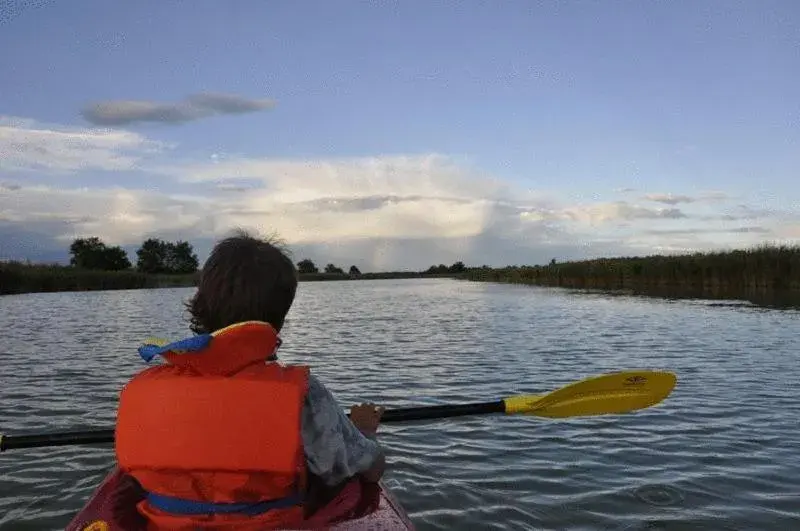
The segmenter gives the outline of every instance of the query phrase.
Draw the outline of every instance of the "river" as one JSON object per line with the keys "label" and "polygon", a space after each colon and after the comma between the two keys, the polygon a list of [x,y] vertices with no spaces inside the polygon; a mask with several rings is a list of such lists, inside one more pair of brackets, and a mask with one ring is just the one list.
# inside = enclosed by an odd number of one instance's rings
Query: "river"
{"label": "river", "polygon": [[[380,434],[389,454],[388,482],[420,530],[446,529],[763,530],[800,529],[800,364],[797,359],[800,313],[704,301],[679,301],[577,293],[559,289],[428,279],[303,283],[283,334],[282,360],[309,363],[345,407],[368,399],[390,407],[498,399],[513,394],[545,392],[585,377],[623,369],[662,369],[676,372],[679,380],[671,396],[658,406],[627,415],[555,420],[494,415],[381,426]],[[135,350],[141,340],[151,335],[176,339],[189,335],[182,303],[193,293],[191,289],[172,289],[18,295],[0,297],[0,431],[9,434],[112,426],[119,388],[143,365]],[[0,456],[0,530],[62,529],[114,462],[108,445],[8,451]]]}

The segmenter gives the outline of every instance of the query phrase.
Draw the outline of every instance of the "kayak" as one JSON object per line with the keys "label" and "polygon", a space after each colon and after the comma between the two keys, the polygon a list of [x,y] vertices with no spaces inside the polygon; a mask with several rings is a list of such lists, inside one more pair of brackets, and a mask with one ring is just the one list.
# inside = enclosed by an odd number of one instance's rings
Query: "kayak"
{"label": "kayak", "polygon": [[[382,482],[370,485],[354,479],[332,500],[299,526],[291,529],[322,529],[336,531],[380,530],[385,531],[414,531],[414,526],[404,509]],[[66,527],[66,531],[135,531],[145,529],[145,523],[135,506],[143,497],[143,491],[136,481],[115,467],[97,488],[84,507]]]}

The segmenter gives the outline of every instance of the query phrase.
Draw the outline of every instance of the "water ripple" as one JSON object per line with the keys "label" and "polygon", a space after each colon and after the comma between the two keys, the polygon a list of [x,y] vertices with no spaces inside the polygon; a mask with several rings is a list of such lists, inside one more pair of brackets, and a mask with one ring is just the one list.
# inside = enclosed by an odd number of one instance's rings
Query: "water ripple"
{"label": "water ripple", "polygon": [[[673,370],[680,377],[675,391],[665,403],[633,415],[557,420],[496,415],[384,425],[380,435],[389,452],[390,468],[386,478],[420,529],[564,529],[585,530],[800,529],[800,398],[796,395],[799,312],[764,311],[755,307],[572,293],[555,289],[468,283],[446,280],[303,283],[284,332],[283,360],[309,363],[345,406],[370,399],[393,407],[495,399],[514,394],[545,392],[587,376],[622,369],[645,368]],[[0,354],[0,427],[4,433],[111,426],[119,389],[142,365],[134,349],[145,336],[184,337],[188,328],[180,303],[191,295],[191,288],[166,290],[39,294],[0,297],[0,325],[5,332]],[[109,446],[84,446],[8,452],[0,456],[0,529],[62,529],[114,462]]]}

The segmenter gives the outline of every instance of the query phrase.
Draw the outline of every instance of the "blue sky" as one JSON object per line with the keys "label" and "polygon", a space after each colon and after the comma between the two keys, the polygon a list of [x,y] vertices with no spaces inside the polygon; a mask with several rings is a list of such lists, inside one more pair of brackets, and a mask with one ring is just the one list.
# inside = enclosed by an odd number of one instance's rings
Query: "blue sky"
{"label": "blue sky", "polygon": [[235,225],[281,234],[298,254],[323,262],[348,261],[367,269],[419,267],[462,259],[470,263],[528,263],[611,254],[643,254],[753,245],[763,241],[800,240],[800,52],[800,4],[792,1],[636,2],[501,2],[139,2],[62,1],[12,2],[0,22],[0,71],[0,258],[62,259],[71,237],[92,234],[133,249],[147,235],[190,239],[203,257],[211,243]]}

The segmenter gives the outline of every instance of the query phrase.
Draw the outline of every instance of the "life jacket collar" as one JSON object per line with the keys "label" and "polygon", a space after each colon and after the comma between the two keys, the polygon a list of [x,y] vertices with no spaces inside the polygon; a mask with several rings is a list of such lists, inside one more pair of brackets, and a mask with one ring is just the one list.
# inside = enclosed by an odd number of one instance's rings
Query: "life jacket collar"
{"label": "life jacket collar", "polygon": [[201,374],[214,375],[231,375],[253,364],[277,360],[276,352],[281,343],[278,333],[269,323],[261,321],[238,322],[209,334],[201,334],[173,342],[155,338],[148,339],[137,351],[146,362],[150,362],[154,357],[160,355],[171,365],[189,368]]}

